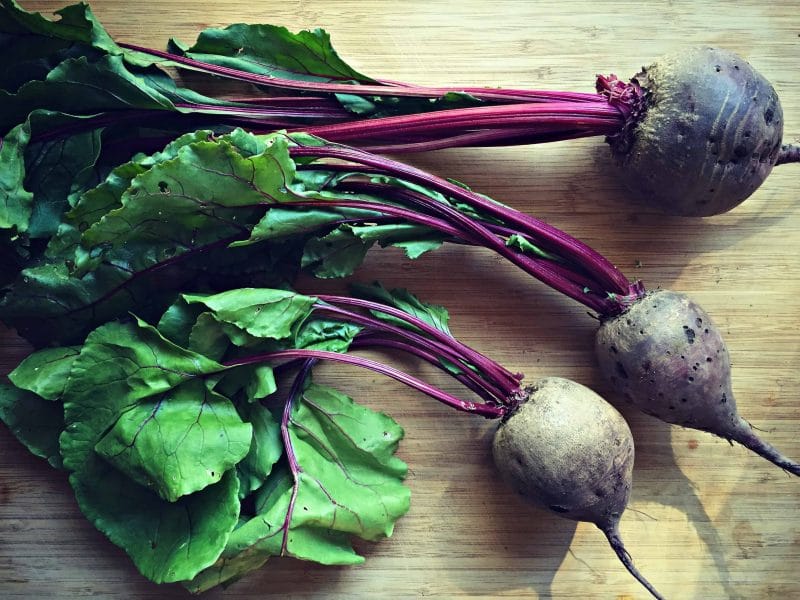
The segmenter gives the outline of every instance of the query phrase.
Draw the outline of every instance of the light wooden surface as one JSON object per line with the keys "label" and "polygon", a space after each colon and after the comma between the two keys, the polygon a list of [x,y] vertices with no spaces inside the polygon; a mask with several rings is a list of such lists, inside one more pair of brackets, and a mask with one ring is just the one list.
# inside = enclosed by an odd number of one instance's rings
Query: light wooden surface
{"label": "light wooden surface", "polygon": [[[325,27],[345,60],[372,76],[426,83],[462,83],[591,91],[595,73],[615,72],[626,77],[662,53],[694,43],[720,44],[744,55],[773,82],[784,104],[786,141],[800,142],[800,7],[794,2],[695,2],[379,1],[96,1],[93,10],[118,39],[162,48],[170,34],[188,41],[203,27],[239,21],[280,23],[293,29]],[[450,151],[408,158],[417,165],[464,181],[479,190],[579,236],[647,285],[689,292],[711,313],[725,334],[734,363],[735,388],[741,412],[786,454],[800,459],[800,344],[797,333],[800,322],[800,204],[800,165],[780,167],[751,199],[730,214],[705,220],[667,218],[627,202],[600,139],[529,148]],[[362,567],[335,568],[279,558],[227,589],[207,592],[207,599],[282,598],[646,598],[646,594],[620,566],[598,531],[525,506],[494,476],[488,451],[492,423],[451,412],[393,382],[347,368],[324,369],[324,377],[372,407],[392,414],[407,430],[399,454],[409,463],[412,507],[389,540],[359,546],[368,559]],[[799,598],[800,586],[800,482],[746,451],[703,433],[671,427],[626,409],[638,449],[632,502],[621,529],[639,568],[667,598]],[[545,289],[486,251],[449,247],[411,263],[392,251],[375,251],[357,277],[407,287],[451,309],[455,334],[529,379],[550,375],[571,377],[612,397],[596,371],[592,349],[595,323],[581,306]],[[65,477],[31,456],[0,426],[0,598],[183,598],[189,595],[178,586],[156,586],[142,579],[124,554],[91,527],[77,509]],[[4,374],[21,358],[25,347],[5,332],[0,357]],[[51,12],[60,2],[22,2],[27,8]],[[438,383],[456,389],[436,374],[422,370]]]}

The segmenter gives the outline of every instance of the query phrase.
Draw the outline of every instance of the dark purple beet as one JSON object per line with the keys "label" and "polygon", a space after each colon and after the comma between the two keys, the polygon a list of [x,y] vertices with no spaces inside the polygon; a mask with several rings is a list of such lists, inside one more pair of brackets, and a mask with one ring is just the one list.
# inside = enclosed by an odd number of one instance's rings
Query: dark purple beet
{"label": "dark purple beet", "polygon": [[720,332],[703,309],[685,295],[665,290],[648,294],[636,302],[623,314],[605,320],[596,334],[596,352],[602,372],[620,394],[641,410],[666,422],[706,431],[741,444],[795,475],[800,475],[800,464],[787,458],[757,436],[750,425],[738,415],[731,383],[729,356]]}
{"label": "dark purple beet", "polygon": [[746,61],[730,51],[707,47],[699,47],[664,57],[635,76],[631,82],[642,87],[644,104],[624,133],[609,139],[614,154],[622,168],[625,183],[647,202],[670,214],[690,216],[709,216],[727,211],[738,205],[755,191],[768,175],[780,157],[783,126],[783,115],[778,97],[771,84]]}

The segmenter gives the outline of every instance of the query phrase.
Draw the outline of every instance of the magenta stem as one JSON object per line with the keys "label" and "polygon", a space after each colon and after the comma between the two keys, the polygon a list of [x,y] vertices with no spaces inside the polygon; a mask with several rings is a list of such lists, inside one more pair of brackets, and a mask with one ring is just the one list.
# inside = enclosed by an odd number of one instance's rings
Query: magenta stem
{"label": "magenta stem", "polygon": [[472,107],[362,120],[337,124],[312,126],[303,130],[334,142],[364,141],[380,137],[407,136],[422,132],[425,140],[441,138],[441,132],[459,133],[468,130],[499,127],[512,129],[531,128],[540,124],[546,132],[558,126],[567,130],[581,129],[591,131],[595,135],[610,135],[618,132],[624,124],[624,116],[619,109],[605,102],[599,104],[558,102],[560,103],[538,103]]}
{"label": "magenta stem", "polygon": [[506,391],[506,395],[518,387],[521,377],[513,374],[499,364],[477,351],[462,343],[452,336],[416,317],[397,308],[365,299],[331,295],[318,295],[314,297],[324,302],[352,306],[385,314],[403,320],[433,338],[456,349],[467,361],[491,375],[494,380],[498,381],[500,385],[507,386],[511,389]]}
{"label": "magenta stem", "polygon": [[491,404],[498,404],[495,396],[471,378],[465,376],[465,371],[460,374],[456,374],[449,371],[436,354],[409,343],[399,340],[380,337],[378,334],[359,334],[350,345],[350,349],[383,347],[408,353],[427,362],[438,369],[446,373],[457,380],[463,385]]}
{"label": "magenta stem", "polygon": [[[559,255],[580,265],[600,282],[603,288],[616,295],[629,296],[637,293],[633,284],[603,256],[582,242],[557,229],[539,220],[485,198],[448,181],[405,164],[380,156],[348,147],[331,145],[319,147],[294,146],[290,148],[291,155],[298,157],[333,158],[379,168],[389,174],[423,185],[466,203],[479,210],[510,224],[517,226],[536,239],[544,241],[550,248],[556,248]],[[497,245],[493,243],[493,248],[501,252]],[[550,274],[544,273],[544,276],[549,278]],[[618,311],[625,309],[621,305]],[[478,226],[470,220],[470,224]]]}
{"label": "magenta stem", "polygon": [[601,104],[607,101],[596,93],[586,93],[471,87],[427,87],[391,82],[375,85],[310,81],[301,81],[256,74],[241,70],[208,63],[187,57],[128,43],[117,43],[120,47],[161,58],[188,69],[260,85],[279,88],[331,94],[335,93],[403,97],[437,98],[450,93],[467,93],[480,100],[507,103],[541,101],[561,101],[594,103]]}
{"label": "magenta stem", "polygon": [[350,322],[360,324],[375,330],[391,334],[407,340],[422,349],[426,349],[452,362],[472,380],[492,394],[495,400],[502,403],[511,393],[519,387],[518,381],[514,380],[513,386],[499,384],[502,388],[491,382],[495,380],[491,373],[492,380],[488,381],[472,369],[474,365],[470,365],[469,361],[465,361],[465,357],[449,344],[425,337],[407,329],[401,328],[381,321],[375,318],[350,311],[334,306],[316,305],[315,310],[326,312]]}
{"label": "magenta stem", "polygon": [[457,410],[476,414],[489,418],[501,418],[507,410],[502,406],[471,402],[465,401],[408,374],[387,365],[366,358],[329,351],[302,349],[290,349],[270,352],[233,360],[222,364],[226,367],[231,367],[249,364],[256,364],[285,359],[310,358],[339,362],[365,368],[392,378],[437,400]]}

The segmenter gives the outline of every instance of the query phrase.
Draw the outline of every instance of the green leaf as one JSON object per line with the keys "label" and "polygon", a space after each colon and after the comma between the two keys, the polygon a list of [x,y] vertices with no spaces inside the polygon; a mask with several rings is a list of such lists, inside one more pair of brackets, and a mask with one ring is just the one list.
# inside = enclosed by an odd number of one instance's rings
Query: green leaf
{"label": "green leaf", "polygon": [[262,486],[270,475],[275,464],[283,454],[284,449],[279,424],[273,417],[269,410],[257,402],[246,405],[240,409],[243,417],[253,427],[252,443],[248,453],[237,466],[237,470],[240,481],[240,497],[245,497],[258,488]]}
{"label": "green leaf", "polygon": [[200,380],[192,380],[160,396],[139,403],[124,412],[95,446],[96,452],[133,480],[153,490],[166,500],[173,502],[182,496],[193,493],[219,481],[223,474],[239,462],[249,451],[253,426],[242,421],[232,403],[226,398],[208,390]]}
{"label": "green leaf", "polygon": [[170,100],[128,69],[121,56],[104,55],[93,61],[84,56],[64,60],[48,73],[45,80],[31,80],[24,84],[13,94],[0,89],[0,130],[4,131],[25,120],[28,114],[36,108],[78,115],[92,115],[106,111],[135,108],[144,109],[174,111],[175,107]]}
{"label": "green leaf", "polygon": [[31,392],[6,384],[0,383],[0,418],[23,445],[34,455],[45,459],[55,468],[62,468],[62,460],[59,451],[59,436],[64,428],[64,409],[60,403],[47,400]]}
{"label": "green leaf", "polygon": [[240,576],[262,564],[270,556],[281,555],[284,543],[284,525],[288,515],[289,527],[284,554],[325,564],[357,564],[364,560],[353,551],[350,539],[353,535],[372,541],[391,535],[395,523],[409,508],[410,492],[402,482],[407,470],[406,465],[393,455],[404,432],[391,418],[356,404],[344,394],[325,386],[311,384],[295,402],[288,427],[291,443],[300,467],[294,509],[289,513],[294,481],[287,468],[274,469],[265,484],[256,493],[256,514],[247,519],[233,532],[225,549],[217,562],[191,582],[183,583],[191,589],[201,590]]}
{"label": "green leaf", "polygon": [[233,24],[224,29],[212,28],[204,30],[190,48],[173,41],[170,50],[201,61],[258,74],[293,80],[374,83],[372,79],[361,74],[346,64],[332,47],[329,35],[323,30],[303,31],[293,34],[283,27],[264,24]]}
{"label": "green leaf", "polygon": [[93,460],[87,470],[70,476],[79,506],[88,519],[115,544],[121,547],[131,558],[141,573],[156,583],[174,582],[190,579],[215,562],[224,548],[239,516],[238,479],[233,471],[227,472],[220,482],[173,502],[167,502],[154,493],[135,483],[103,461]]}
{"label": "green leaf", "polygon": [[220,364],[169,342],[154,328],[141,321],[133,323],[110,323],[99,328],[90,334],[74,362],[64,394],[66,428],[61,438],[61,447],[65,466],[72,471],[80,472],[86,468],[95,446],[125,411],[130,410],[143,400],[156,397],[195,377],[224,370]]}
{"label": "green leaf", "polygon": [[373,241],[379,243],[382,247],[391,246],[403,248],[410,259],[415,259],[426,252],[437,249],[450,237],[446,235],[439,233],[427,227],[409,223],[391,224],[378,225],[372,224],[351,226],[353,234],[366,241]]}
{"label": "green leaf", "polygon": [[403,249],[407,257],[413,260],[418,258],[424,253],[435,250],[441,247],[443,243],[443,240],[437,239],[430,239],[426,240],[420,240],[396,242],[391,245]]}
{"label": "green leaf", "polygon": [[290,189],[295,166],[289,157],[286,138],[275,136],[269,146],[260,154],[250,157],[242,156],[226,137],[213,141],[191,143],[180,148],[175,158],[153,165],[150,169],[134,178],[122,198],[122,206],[107,213],[83,234],[83,245],[88,248],[97,248],[105,254],[133,240],[163,246],[165,239],[175,240],[172,245],[175,254],[211,240],[250,235],[245,226],[250,220],[259,219],[263,210],[260,206],[295,199],[296,193]]}
{"label": "green leaf", "polygon": [[346,352],[355,336],[364,329],[361,326],[343,321],[314,318],[304,322],[297,332],[294,340],[293,347],[300,348],[338,352]]}
{"label": "green leaf", "polygon": [[231,324],[255,337],[271,339],[285,339],[291,335],[294,325],[306,317],[316,301],[314,297],[305,296],[288,290],[243,288],[209,296],[183,295],[184,300],[189,303],[201,303],[213,311],[216,319],[222,322]]}
{"label": "green leaf", "polygon": [[0,142],[0,198],[0,229],[9,229],[23,232],[27,230],[32,209],[33,194],[24,188],[25,168],[24,153],[30,139],[30,125],[27,121],[13,128]]}
{"label": "green leaf", "polygon": [[262,364],[252,365],[251,374],[245,388],[247,399],[251,402],[265,398],[271,395],[277,391],[277,384],[275,380],[274,371],[270,365]]}
{"label": "green leaf", "polygon": [[39,13],[25,11],[15,0],[0,0],[0,32],[17,36],[32,36],[40,44],[50,39],[81,43],[102,50],[113,53],[121,51],[96,18],[87,4],[81,3],[66,6],[54,12],[61,17],[58,21],[51,21]]}
{"label": "green leaf", "polygon": [[483,105],[483,101],[469,94],[462,92],[449,92],[437,98],[423,98],[396,96],[391,96],[392,88],[387,86],[385,95],[357,95],[359,87],[354,87],[354,94],[348,94],[338,93],[334,95],[343,108],[363,118],[377,118],[403,114],[424,113],[442,110],[464,108]]}
{"label": "green leaf", "polygon": [[[351,284],[351,290],[353,294],[364,298],[374,300],[399,309],[425,322],[448,335],[452,335],[448,327],[449,313],[444,307],[424,302],[405,289],[396,289],[388,290],[379,283],[375,282],[369,285],[359,284]],[[375,316],[383,320],[407,328],[416,329],[406,322],[386,314],[374,311]]]}
{"label": "green leaf", "polygon": [[328,210],[272,207],[266,213],[262,219],[253,227],[250,237],[246,240],[235,242],[232,246],[253,244],[267,240],[282,239],[293,236],[301,236],[317,232],[326,227],[332,226],[345,219],[359,218],[372,219],[378,214],[373,211],[350,209],[332,209]]}
{"label": "green leaf", "polygon": [[179,297],[162,315],[157,325],[157,329],[162,336],[178,346],[188,347],[191,333],[199,315],[203,312],[204,308],[198,305],[191,305]]}
{"label": "green leaf", "polygon": [[354,234],[351,227],[347,225],[343,225],[323,237],[310,239],[305,246],[301,266],[310,269],[317,278],[339,278],[351,275],[363,261],[366,254],[373,244],[372,242],[363,240]]}
{"label": "green leaf", "polygon": [[518,234],[512,234],[506,241],[506,245],[510,247],[515,248],[525,253],[556,262],[561,262],[560,258],[540,248]]}
{"label": "green leaf", "polygon": [[72,365],[79,353],[80,348],[76,346],[68,346],[45,349],[35,352],[24,359],[7,377],[19,388],[27,390],[47,400],[59,400],[63,394]]}
{"label": "green leaf", "polygon": [[189,334],[187,348],[210,358],[218,361],[223,358],[230,345],[230,340],[225,330],[216,318],[210,313],[206,313],[199,314]]}

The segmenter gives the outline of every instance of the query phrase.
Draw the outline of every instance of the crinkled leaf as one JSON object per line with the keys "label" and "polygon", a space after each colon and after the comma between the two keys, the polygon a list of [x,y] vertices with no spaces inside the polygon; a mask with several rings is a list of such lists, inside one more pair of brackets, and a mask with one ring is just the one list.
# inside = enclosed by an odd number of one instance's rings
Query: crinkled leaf
{"label": "crinkled leaf", "polygon": [[378,242],[382,247],[391,246],[403,248],[410,259],[415,259],[426,252],[437,249],[450,237],[423,226],[409,223],[398,223],[381,225],[373,224],[352,226],[352,233],[363,240]]}
{"label": "crinkled leaf", "polygon": [[251,424],[253,429],[252,442],[248,453],[237,466],[237,471],[240,481],[240,497],[245,497],[258,488],[262,486],[271,473],[275,464],[283,454],[283,446],[279,424],[273,417],[270,411],[259,403],[245,404],[240,410],[244,419]]}
{"label": "crinkled leaf", "polygon": [[[422,301],[407,290],[399,288],[388,290],[379,283],[375,282],[369,285],[361,284],[352,284],[351,289],[354,295],[373,300],[398,308],[409,314],[414,316],[447,334],[451,335],[448,325],[449,313],[443,306],[427,303]],[[406,322],[389,315],[375,311],[375,316],[391,323],[407,328],[415,328]]]}
{"label": "crinkled leaf", "polygon": [[59,436],[64,428],[64,409],[62,404],[47,400],[31,392],[0,382],[0,418],[23,445],[34,455],[46,459],[53,467],[61,468],[62,460],[59,451]]}
{"label": "crinkled leaf", "polygon": [[286,290],[268,289],[242,288],[208,296],[184,295],[183,299],[189,303],[201,303],[213,311],[217,320],[234,325],[255,337],[273,339],[284,339],[289,337],[295,324],[306,318],[317,299]]}
{"label": "crinkled leaf", "polygon": [[293,347],[298,348],[339,352],[346,352],[355,336],[362,330],[361,326],[346,321],[316,318],[312,318],[304,322],[295,335]]}
{"label": "crinkled leaf", "polygon": [[364,561],[352,548],[350,538],[354,535],[370,540],[377,540],[392,533],[395,521],[409,509],[410,492],[402,482],[407,470],[406,465],[393,455],[404,432],[391,418],[356,404],[347,396],[331,388],[312,383],[294,404],[289,427],[290,440],[300,468],[294,510],[288,514],[295,481],[286,467],[274,470],[265,484],[256,492],[256,514],[245,521],[235,530],[218,561],[192,582],[184,583],[191,589],[203,589],[242,575],[250,569],[258,567],[270,556],[281,554],[284,542],[284,524],[288,515],[289,527],[284,554],[327,564],[354,564]]}
{"label": "crinkled leaf", "polygon": [[160,396],[139,403],[122,413],[114,424],[95,446],[95,451],[131,479],[152,490],[166,500],[173,502],[182,496],[193,493],[219,481],[225,472],[238,463],[249,451],[253,426],[242,421],[230,400],[209,390],[198,380],[192,380]]}
{"label": "crinkled leaf", "polygon": [[106,111],[126,109],[175,110],[171,101],[128,69],[121,56],[106,55],[92,61],[83,56],[63,61],[48,73],[45,80],[33,80],[24,84],[13,94],[0,89],[0,130],[5,131],[16,124],[22,122],[33,109],[43,109],[79,115],[92,115]]}
{"label": "crinkled leaf", "polygon": [[73,346],[40,349],[27,357],[9,374],[9,379],[19,388],[27,390],[47,400],[59,400],[63,394],[72,365],[79,353],[81,347]]}
{"label": "crinkled leaf", "polygon": [[214,361],[169,342],[153,327],[141,321],[125,323],[112,322],[97,329],[90,334],[73,364],[69,380],[64,393],[66,429],[61,438],[61,446],[65,467],[79,473],[85,468],[94,452],[94,447],[125,411],[130,410],[143,400],[156,397],[195,377],[220,371],[224,368]]}
{"label": "crinkled leaf", "polygon": [[366,254],[374,243],[370,241],[365,241],[354,234],[351,227],[347,225],[343,225],[323,237],[310,239],[305,246],[301,264],[303,268],[309,268],[318,278],[339,278],[351,275],[363,261]]}
{"label": "crinkled leaf", "polygon": [[26,121],[16,127],[0,140],[0,188],[0,229],[9,229],[23,232],[27,230],[32,209],[33,194],[24,188],[25,168],[24,153],[30,139],[30,124]]}
{"label": "crinkled leaf", "polygon": [[88,519],[115,544],[121,547],[131,558],[142,574],[157,583],[187,580],[216,562],[239,518],[238,479],[233,470],[226,473],[220,482],[173,502],[167,502],[151,491],[130,480],[109,464],[97,459],[90,462],[87,468],[80,473],[73,473],[70,478],[79,506]]}
{"label": "crinkled leaf", "polygon": [[190,48],[173,40],[170,47],[173,51],[201,61],[258,74],[293,80],[374,83],[372,79],[361,74],[345,63],[332,47],[329,35],[323,30],[303,31],[293,34],[284,27],[265,24],[233,24],[223,29],[209,28],[200,33],[196,42]]}
{"label": "crinkled leaf", "polygon": [[88,248],[119,247],[134,239],[162,245],[165,239],[172,239],[176,253],[206,241],[249,236],[246,224],[259,218],[263,211],[259,206],[293,199],[296,193],[290,189],[295,165],[289,157],[285,137],[273,136],[269,145],[261,154],[244,158],[226,137],[216,141],[197,142],[181,147],[174,159],[161,162],[134,178],[122,198],[122,206],[107,213],[83,234],[83,244]]}

